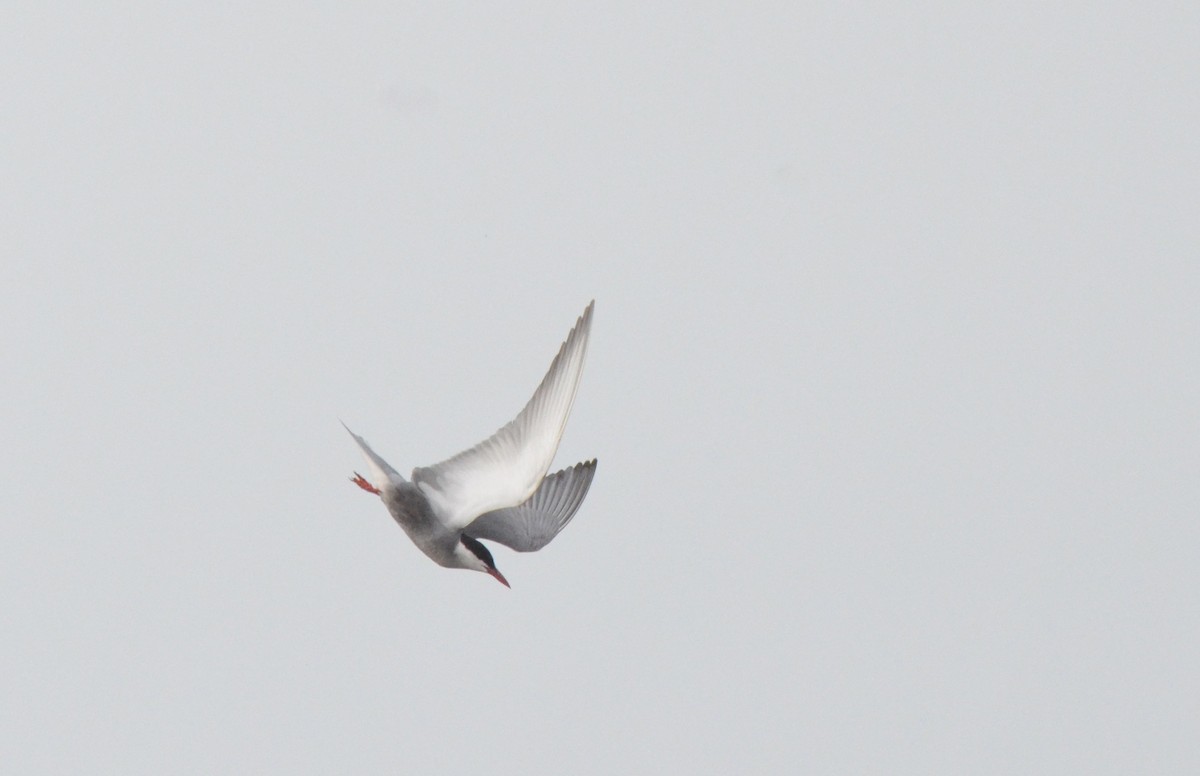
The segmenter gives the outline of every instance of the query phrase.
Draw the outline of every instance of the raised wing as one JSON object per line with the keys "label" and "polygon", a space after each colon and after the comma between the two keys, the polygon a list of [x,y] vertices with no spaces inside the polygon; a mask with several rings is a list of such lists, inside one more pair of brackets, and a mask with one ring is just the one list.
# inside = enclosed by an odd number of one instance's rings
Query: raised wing
{"label": "raised wing", "polygon": [[480,444],[436,465],[414,469],[412,478],[429,500],[435,512],[449,528],[463,528],[485,512],[520,505],[532,496],[546,474],[556,452],[579,385],[586,353],[595,301],[589,304],[564,342],[537,390],[517,417]]}
{"label": "raised wing", "polygon": [[494,540],[520,552],[535,551],[545,546],[566,526],[580,506],[591,484],[597,465],[596,459],[559,471],[546,477],[532,497],[522,505],[492,511],[482,515],[466,527],[465,532],[474,538]]}
{"label": "raised wing", "polygon": [[397,485],[405,482],[404,478],[382,458],[374,452],[363,438],[349,429],[343,422],[343,426],[356,442],[367,463],[370,474],[371,484],[380,489],[389,483]]}

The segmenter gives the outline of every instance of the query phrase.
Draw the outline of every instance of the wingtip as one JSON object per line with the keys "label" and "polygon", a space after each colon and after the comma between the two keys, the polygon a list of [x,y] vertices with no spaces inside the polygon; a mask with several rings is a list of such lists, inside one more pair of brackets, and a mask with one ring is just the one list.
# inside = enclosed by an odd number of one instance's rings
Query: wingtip
{"label": "wingtip", "polygon": [[569,341],[574,338],[577,334],[584,335],[590,333],[591,325],[595,303],[594,298],[588,304],[582,314],[577,318],[576,322],[568,336],[568,340],[563,343],[564,349]]}

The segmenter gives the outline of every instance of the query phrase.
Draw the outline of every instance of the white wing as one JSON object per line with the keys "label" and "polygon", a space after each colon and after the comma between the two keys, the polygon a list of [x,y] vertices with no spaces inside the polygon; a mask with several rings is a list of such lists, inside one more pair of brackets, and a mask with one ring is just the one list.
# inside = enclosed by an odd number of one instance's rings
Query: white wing
{"label": "white wing", "polygon": [[494,540],[520,552],[535,551],[545,546],[566,526],[580,506],[592,482],[597,462],[592,460],[559,471],[546,477],[531,498],[519,506],[496,510],[483,514],[464,529],[472,538]]}
{"label": "white wing", "polygon": [[553,460],[579,385],[586,353],[594,305],[594,301],[589,304],[561,347],[542,382],[520,414],[484,442],[447,460],[432,466],[414,469],[412,479],[425,494],[437,514],[449,528],[462,528],[485,512],[523,504],[539,486]]}
{"label": "white wing", "polygon": [[382,458],[372,450],[365,440],[349,429],[343,422],[342,424],[358,445],[366,461],[370,474],[370,482],[377,488],[382,489],[387,483],[400,484],[405,482],[404,478]]}

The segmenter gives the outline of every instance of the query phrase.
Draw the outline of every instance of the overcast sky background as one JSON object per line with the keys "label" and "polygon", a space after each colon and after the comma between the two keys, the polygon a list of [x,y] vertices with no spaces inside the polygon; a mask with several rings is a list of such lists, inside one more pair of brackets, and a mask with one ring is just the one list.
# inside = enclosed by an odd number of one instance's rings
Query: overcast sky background
{"label": "overcast sky background", "polygon": [[[0,344],[4,374],[0,461],[0,759],[7,773],[1194,773],[1200,770],[1200,441],[1200,220],[1200,13],[1194,3],[934,5],[482,5],[384,3],[186,7],[103,3],[69,12],[9,2],[0,13]],[[405,473],[479,442],[519,411],[589,299],[598,300],[588,365],[556,466],[598,456],[598,476],[575,522],[540,554],[494,553],[513,586],[429,563],[374,501],[346,480],[362,463],[340,417]]]}

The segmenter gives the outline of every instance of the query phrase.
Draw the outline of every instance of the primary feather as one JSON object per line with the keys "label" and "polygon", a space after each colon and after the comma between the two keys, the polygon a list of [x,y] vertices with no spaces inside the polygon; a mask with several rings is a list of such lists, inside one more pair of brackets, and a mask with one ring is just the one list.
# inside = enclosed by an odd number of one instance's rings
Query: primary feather
{"label": "primary feather", "polygon": [[519,552],[535,551],[545,546],[566,526],[580,506],[591,484],[598,462],[591,460],[559,471],[546,477],[531,498],[519,506],[500,509],[485,513],[469,524],[465,530],[475,538],[495,540]]}

